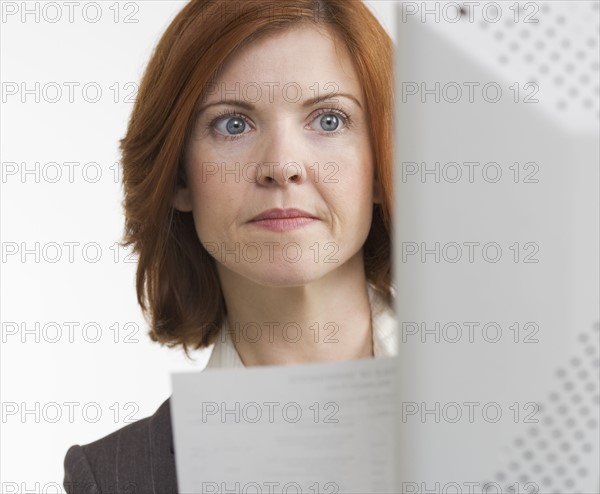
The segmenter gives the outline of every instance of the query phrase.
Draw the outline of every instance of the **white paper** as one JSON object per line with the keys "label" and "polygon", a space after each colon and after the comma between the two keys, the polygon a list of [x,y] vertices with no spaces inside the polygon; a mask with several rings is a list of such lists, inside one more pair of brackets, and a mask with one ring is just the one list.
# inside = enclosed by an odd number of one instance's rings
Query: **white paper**
{"label": "white paper", "polygon": [[226,492],[269,493],[366,493],[394,492],[395,431],[395,386],[396,358],[385,357],[342,362],[284,366],[252,367],[241,369],[208,369],[202,372],[174,374],[171,405],[178,484],[181,493],[222,493]]}

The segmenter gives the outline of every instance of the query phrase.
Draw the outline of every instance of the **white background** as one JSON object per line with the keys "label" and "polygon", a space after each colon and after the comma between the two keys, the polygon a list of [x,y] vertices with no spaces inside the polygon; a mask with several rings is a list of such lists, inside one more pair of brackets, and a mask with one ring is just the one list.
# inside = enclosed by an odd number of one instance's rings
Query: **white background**
{"label": "white background", "polygon": [[[185,2],[173,1],[72,2],[73,22],[69,22],[69,7],[63,2],[2,2],[1,45],[2,108],[1,123],[1,236],[2,248],[1,281],[1,314],[2,322],[0,399],[2,403],[0,492],[61,492],[64,455],[70,445],[89,443],[151,413],[171,394],[170,372],[204,368],[211,349],[194,353],[195,362],[188,361],[182,352],[152,343],[136,300],[135,263],[125,261],[129,252],[116,246],[123,232],[122,196],[118,173],[118,140],[124,136],[135,90],[155,44]],[[393,2],[377,0],[367,3],[392,35]],[[32,12],[22,17],[24,7]]]}

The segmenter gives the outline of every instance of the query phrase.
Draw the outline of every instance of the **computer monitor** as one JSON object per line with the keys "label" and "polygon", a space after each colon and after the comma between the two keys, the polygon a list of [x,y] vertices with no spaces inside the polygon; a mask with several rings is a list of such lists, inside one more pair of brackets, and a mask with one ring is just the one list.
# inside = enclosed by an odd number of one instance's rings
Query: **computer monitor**
{"label": "computer monitor", "polygon": [[550,2],[398,2],[396,13],[396,72],[394,273],[399,330],[397,459],[399,492],[599,493],[599,223],[599,3],[595,1],[554,1]]}

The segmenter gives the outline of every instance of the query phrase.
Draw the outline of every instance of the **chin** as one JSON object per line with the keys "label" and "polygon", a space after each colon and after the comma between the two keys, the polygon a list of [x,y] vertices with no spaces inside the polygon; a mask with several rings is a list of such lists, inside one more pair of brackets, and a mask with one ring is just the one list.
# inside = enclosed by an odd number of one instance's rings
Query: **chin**
{"label": "chin", "polygon": [[309,266],[296,266],[285,263],[285,265],[277,265],[271,264],[267,266],[263,266],[262,269],[253,269],[248,272],[240,273],[249,280],[260,285],[270,287],[294,287],[303,286],[319,280],[333,270],[330,266],[320,266],[316,264]]}

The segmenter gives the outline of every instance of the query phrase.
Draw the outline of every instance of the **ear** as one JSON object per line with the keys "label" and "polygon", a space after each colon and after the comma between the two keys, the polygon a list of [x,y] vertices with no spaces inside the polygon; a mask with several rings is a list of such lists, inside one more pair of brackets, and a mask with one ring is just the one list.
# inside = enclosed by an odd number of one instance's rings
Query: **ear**
{"label": "ear", "polygon": [[379,181],[377,177],[375,177],[373,183],[373,202],[376,204],[382,204],[383,200],[383,195],[380,182]]}
{"label": "ear", "polygon": [[192,201],[191,192],[189,188],[185,187],[179,187],[176,192],[173,199],[173,207],[178,210],[182,212],[188,212],[192,211]]}

